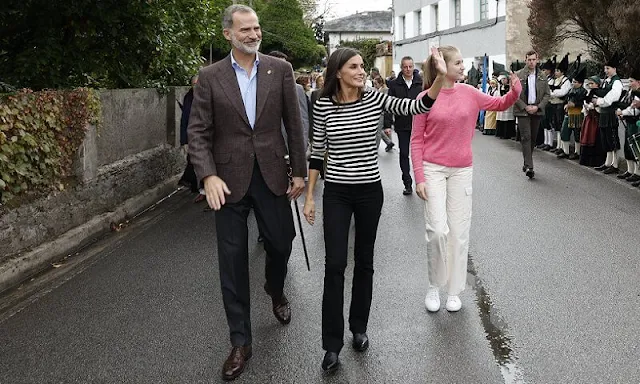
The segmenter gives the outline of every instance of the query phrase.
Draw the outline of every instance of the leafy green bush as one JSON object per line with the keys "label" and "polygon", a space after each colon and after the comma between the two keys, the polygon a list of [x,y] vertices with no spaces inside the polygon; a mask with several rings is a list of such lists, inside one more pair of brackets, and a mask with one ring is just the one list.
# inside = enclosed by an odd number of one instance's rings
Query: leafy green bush
{"label": "leafy green bush", "polygon": [[98,93],[92,89],[80,88],[79,89],[55,91],[51,90],[36,92],[25,89],[9,95],[5,95],[0,98],[0,188],[2,204],[19,195],[46,193],[56,189],[60,190],[64,188],[63,180],[73,175],[72,167],[75,155],[85,136],[87,124],[100,125],[101,107]]}
{"label": "leafy green bush", "polygon": [[374,65],[376,56],[376,45],[381,43],[382,41],[379,39],[368,38],[370,39],[361,39],[353,41],[340,41],[340,47],[350,47],[359,50],[362,56],[367,73]]}

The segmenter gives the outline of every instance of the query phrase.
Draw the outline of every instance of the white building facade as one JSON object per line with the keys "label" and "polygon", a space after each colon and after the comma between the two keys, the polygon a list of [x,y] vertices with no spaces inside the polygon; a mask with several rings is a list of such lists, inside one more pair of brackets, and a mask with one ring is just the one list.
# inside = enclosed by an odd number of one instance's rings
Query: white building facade
{"label": "white building facade", "polygon": [[459,48],[464,59],[466,73],[474,63],[476,69],[486,53],[489,57],[489,73],[493,72],[493,60],[509,69],[510,62],[506,62],[506,43],[505,0],[393,0],[394,56],[394,70],[399,73],[401,57],[411,56],[419,69],[427,57],[431,46],[451,45]]}
{"label": "white building facade", "polygon": [[343,42],[367,39],[378,39],[382,41],[393,41],[392,31],[392,20],[393,22],[392,12],[388,11],[370,11],[368,12],[361,12],[337,19],[327,21],[324,27],[324,31],[329,35],[329,42],[328,49],[330,55]]}

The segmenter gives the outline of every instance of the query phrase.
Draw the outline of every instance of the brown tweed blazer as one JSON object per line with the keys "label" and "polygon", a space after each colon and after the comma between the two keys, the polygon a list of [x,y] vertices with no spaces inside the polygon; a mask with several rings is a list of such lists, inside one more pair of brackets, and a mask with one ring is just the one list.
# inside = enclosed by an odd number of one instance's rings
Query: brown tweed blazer
{"label": "brown tweed blazer", "polygon": [[260,54],[257,76],[257,102],[255,128],[251,128],[244,106],[230,56],[201,70],[194,91],[194,98],[190,114],[188,130],[189,156],[199,180],[211,175],[217,175],[226,183],[232,193],[227,198],[227,202],[233,203],[242,199],[247,192],[256,159],[267,186],[275,195],[280,196],[285,194],[289,185],[284,157],[288,151],[280,128],[283,122],[287,133],[289,153],[294,176],[301,177],[306,176],[305,146],[303,142],[302,125],[291,64],[283,60]]}
{"label": "brown tweed blazer", "polygon": [[[517,72],[517,75],[520,80],[522,87],[522,91],[519,98],[516,101],[514,105],[514,116],[521,117],[529,116],[527,111],[526,113],[526,108],[528,101],[528,81],[529,71],[526,67]],[[550,97],[550,90],[547,81],[541,72],[536,71],[536,100],[535,104],[538,108],[536,115],[542,116]]]}

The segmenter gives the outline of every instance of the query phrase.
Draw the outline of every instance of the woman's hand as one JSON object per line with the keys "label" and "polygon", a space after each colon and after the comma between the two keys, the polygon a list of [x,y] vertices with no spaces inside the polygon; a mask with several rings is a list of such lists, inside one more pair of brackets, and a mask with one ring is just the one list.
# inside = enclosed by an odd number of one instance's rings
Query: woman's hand
{"label": "woman's hand", "polygon": [[426,183],[424,182],[420,183],[419,182],[416,186],[416,192],[417,194],[421,199],[426,201],[427,199]]}
{"label": "woman's hand", "polygon": [[305,200],[305,205],[304,203],[303,213],[307,221],[310,225],[313,225],[315,221],[315,202],[312,198],[308,198],[306,199]]}
{"label": "woman's hand", "polygon": [[515,72],[512,71],[510,74],[510,86],[513,87],[514,87],[516,82],[520,83],[520,80]]}
{"label": "woman's hand", "polygon": [[435,67],[439,76],[444,76],[447,74],[447,66],[445,61],[441,52],[439,52],[437,47],[432,47],[430,51],[431,53],[432,59],[434,62]]}

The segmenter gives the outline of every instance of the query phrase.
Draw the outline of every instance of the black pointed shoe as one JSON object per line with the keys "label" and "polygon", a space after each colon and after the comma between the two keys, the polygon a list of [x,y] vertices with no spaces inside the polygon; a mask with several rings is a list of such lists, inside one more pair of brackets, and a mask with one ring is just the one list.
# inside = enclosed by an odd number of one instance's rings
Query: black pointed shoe
{"label": "black pointed shoe", "polygon": [[599,171],[603,171],[609,167],[610,166],[608,166],[604,164],[603,165],[595,167],[594,166],[594,170]]}
{"label": "black pointed shoe", "polygon": [[409,184],[407,185],[405,185],[405,187],[403,191],[403,195],[411,195],[413,192],[412,186]]}
{"label": "black pointed shoe", "polygon": [[563,151],[561,152],[557,155],[558,160],[559,159],[565,159],[569,158],[569,155],[568,155]]}
{"label": "black pointed shoe", "polygon": [[606,174],[617,174],[619,173],[619,169],[616,167],[611,166],[604,170],[603,169],[603,173]]}
{"label": "black pointed shoe", "polygon": [[632,174],[627,171],[628,172],[626,172],[622,174],[617,175],[616,177],[620,179],[626,179],[632,176]]}
{"label": "black pointed shoe", "polygon": [[359,352],[362,352],[368,349],[369,345],[369,341],[368,337],[366,333],[355,333],[354,332],[353,337],[352,345],[355,350]]}
{"label": "black pointed shoe", "polygon": [[528,168],[526,172],[526,176],[530,179],[533,179],[535,175],[535,173],[533,169],[532,168]]}
{"label": "black pointed shoe", "polygon": [[631,185],[635,187],[640,187],[640,181],[635,181],[637,182],[633,182]]}
{"label": "black pointed shoe", "polygon": [[324,357],[321,365],[324,372],[331,372],[335,371],[338,367],[340,363],[338,356],[338,353],[334,352],[331,352],[327,351]]}
{"label": "black pointed shoe", "polygon": [[579,159],[580,156],[576,153],[573,153],[569,155],[568,159],[570,160],[574,160]]}
{"label": "black pointed shoe", "polygon": [[635,182],[640,181],[640,176],[636,174],[634,174],[625,180],[628,182]]}

